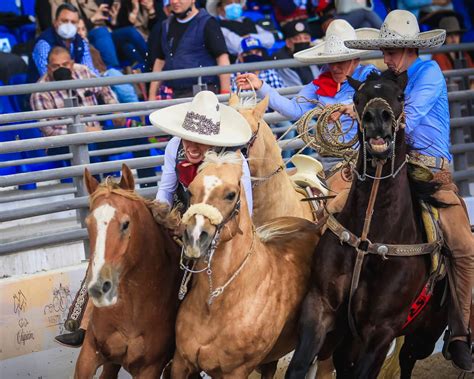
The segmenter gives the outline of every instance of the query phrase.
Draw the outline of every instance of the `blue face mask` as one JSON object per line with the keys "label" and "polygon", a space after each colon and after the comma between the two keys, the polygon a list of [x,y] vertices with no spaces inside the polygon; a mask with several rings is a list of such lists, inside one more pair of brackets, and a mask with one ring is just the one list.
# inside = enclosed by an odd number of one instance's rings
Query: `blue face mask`
{"label": "blue face mask", "polygon": [[242,15],[243,9],[242,11],[242,7],[240,3],[234,3],[227,5],[224,7],[226,19],[231,20],[235,20],[239,19]]}

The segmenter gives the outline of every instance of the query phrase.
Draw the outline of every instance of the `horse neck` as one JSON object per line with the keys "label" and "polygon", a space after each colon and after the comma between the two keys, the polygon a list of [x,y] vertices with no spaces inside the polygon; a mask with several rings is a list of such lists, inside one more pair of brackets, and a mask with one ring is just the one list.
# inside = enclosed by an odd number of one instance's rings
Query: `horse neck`
{"label": "horse neck", "polygon": [[[289,176],[285,170],[276,174],[253,188],[254,210],[254,220],[258,226],[269,219],[259,220],[259,215],[262,213],[258,207],[262,207],[265,214],[269,212],[267,208],[269,203],[275,204],[274,213],[270,212],[272,217],[276,217],[288,215],[288,210],[293,210],[291,215],[303,217],[305,213],[304,208],[306,205],[301,202],[295,191]],[[252,176],[259,178],[263,178],[267,177],[276,171],[280,167],[285,167],[281,154],[281,150],[270,128],[266,122],[261,121],[260,127],[257,139],[259,139],[250,150],[250,156],[249,163]],[[284,212],[279,212],[277,207],[284,207]],[[295,210],[302,210],[299,213]]]}
{"label": "horse neck", "polygon": [[250,159],[249,163],[253,176],[258,176],[262,177],[268,175],[271,171],[284,164],[279,146],[271,129],[267,123],[261,120],[256,142],[250,149]]}
{"label": "horse neck", "polygon": [[[403,130],[398,132],[395,150],[395,170],[404,165],[394,178],[381,179],[374,206],[370,230],[367,237],[373,242],[396,243],[412,243],[421,242],[422,236],[416,214],[406,166],[404,164],[406,152],[405,136]],[[361,235],[369,199],[374,181],[368,178],[363,182],[355,178],[345,207],[340,215],[340,222],[359,237]],[[391,174],[391,162],[387,161],[382,170],[382,177]],[[361,153],[356,167],[360,174],[363,170],[363,157]],[[370,176],[375,174],[374,168],[369,171],[370,161],[367,165]]]}

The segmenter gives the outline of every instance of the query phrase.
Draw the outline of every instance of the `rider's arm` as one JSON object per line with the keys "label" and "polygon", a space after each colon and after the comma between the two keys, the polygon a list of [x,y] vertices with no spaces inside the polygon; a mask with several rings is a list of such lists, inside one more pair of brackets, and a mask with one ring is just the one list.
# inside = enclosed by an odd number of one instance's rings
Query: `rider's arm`
{"label": "rider's arm", "polygon": [[[409,87],[405,90],[406,100],[405,106],[406,122],[406,133],[409,134],[416,128],[417,128],[423,118],[430,113],[434,106],[439,100],[443,93],[446,94],[445,86],[446,87],[444,76],[435,62],[428,62],[432,64],[425,64],[424,71],[422,72],[418,72],[412,83],[409,82]],[[446,99],[446,107],[447,105],[447,97]]]}
{"label": "rider's arm", "polygon": [[296,96],[291,99],[289,99],[281,95],[273,88],[264,82],[262,86],[257,92],[257,94],[261,99],[268,95],[269,97],[269,107],[273,109],[291,120],[299,119],[304,113],[312,109],[314,105],[302,98],[314,100],[318,97],[315,92],[316,88],[312,82],[304,86]]}
{"label": "rider's arm", "polygon": [[173,202],[173,197],[177,187],[176,163],[176,159],[177,153],[181,139],[177,137],[173,137],[168,143],[165,150],[164,159],[164,164],[162,170],[162,176],[158,188],[158,192],[156,196],[156,200],[161,202],[165,202],[172,206]]}

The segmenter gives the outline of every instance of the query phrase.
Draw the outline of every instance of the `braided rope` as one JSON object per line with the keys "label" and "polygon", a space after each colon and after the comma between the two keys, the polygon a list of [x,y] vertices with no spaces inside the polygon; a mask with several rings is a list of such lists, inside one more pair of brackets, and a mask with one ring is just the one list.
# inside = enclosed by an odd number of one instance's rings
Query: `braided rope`
{"label": "braided rope", "polygon": [[[307,112],[295,123],[298,133],[306,144],[323,156],[345,158],[351,157],[356,154],[353,147],[358,141],[357,135],[348,141],[346,141],[346,136],[353,127],[354,121],[348,131],[344,133],[341,121],[338,120],[334,122],[330,120],[330,116],[335,112],[340,111],[345,104],[336,104],[324,106],[321,102],[308,100],[314,103],[315,107],[311,110]],[[314,125],[312,124],[313,118],[317,118]]]}

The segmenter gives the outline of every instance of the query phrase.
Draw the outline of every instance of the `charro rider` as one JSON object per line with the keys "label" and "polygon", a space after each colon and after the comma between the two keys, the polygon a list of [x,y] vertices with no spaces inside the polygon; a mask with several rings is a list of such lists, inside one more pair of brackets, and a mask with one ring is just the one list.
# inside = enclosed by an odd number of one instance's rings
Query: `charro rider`
{"label": "charro rider", "polygon": [[[351,128],[354,116],[352,101],[354,90],[347,81],[347,76],[351,76],[357,80],[364,81],[369,73],[377,69],[372,65],[360,65],[360,58],[367,52],[345,48],[344,40],[357,39],[359,36],[359,30],[355,30],[346,20],[333,20],[328,28],[325,39],[313,47],[294,54],[294,58],[303,62],[315,64],[327,64],[316,79],[304,86],[295,98],[289,99],[281,95],[274,89],[259,79],[256,75],[249,73],[239,75],[236,79],[238,87],[245,90],[255,89],[259,97],[269,96],[269,106],[291,120],[299,119],[301,116],[315,107],[314,101],[320,102],[324,106],[340,103],[345,105],[339,112],[332,115],[334,121],[341,116],[342,128],[346,134],[344,138],[345,141],[352,139],[355,135],[357,130],[357,123]],[[330,187],[333,191],[337,192],[351,185],[348,181],[341,180],[341,175],[333,176]],[[334,159],[322,160],[326,170],[338,161]]]}
{"label": "charro rider", "polygon": [[412,148],[410,159],[428,167],[434,175],[434,180],[443,183],[435,197],[451,206],[439,210],[441,227],[445,240],[451,251],[455,280],[455,287],[462,315],[463,327],[461,331],[454,331],[448,347],[448,351],[455,365],[462,370],[472,371],[472,362],[469,324],[474,272],[474,237],[471,232],[469,222],[463,201],[458,195],[457,187],[452,181],[449,167],[452,157],[449,151],[450,144],[449,135],[450,128],[447,90],[445,80],[439,67],[434,61],[422,61],[418,56],[418,48],[432,48],[442,45],[445,38],[445,30],[437,30],[421,33],[416,18],[410,11],[394,10],[388,14],[380,30],[367,28],[362,29],[358,39],[345,41],[345,45],[350,49],[382,50],[388,68],[398,74],[407,71],[408,83],[405,92],[406,135]]}
{"label": "charro rider", "polygon": [[[164,203],[164,208],[169,209],[173,206],[180,206],[183,213],[188,206],[189,195],[187,189],[194,178],[208,150],[212,149],[218,152],[230,149],[236,149],[247,144],[252,134],[251,129],[244,117],[237,111],[226,105],[220,104],[216,95],[209,91],[202,91],[197,94],[191,102],[175,105],[155,111],[150,116],[151,123],[173,136],[169,142],[165,150],[163,172],[156,198],[158,205],[154,210],[162,211],[163,207],[159,206]],[[91,302],[87,302],[80,326],[77,330],[70,333],[57,336],[56,340],[62,344],[73,347],[78,347],[82,345],[93,306]],[[249,168],[247,162],[243,158],[243,173],[242,180],[250,213],[253,206],[251,181]],[[76,305],[77,299],[72,304],[70,314],[74,313],[74,307],[79,308],[76,313],[81,313],[81,304]],[[212,182],[208,184],[212,186]]]}

